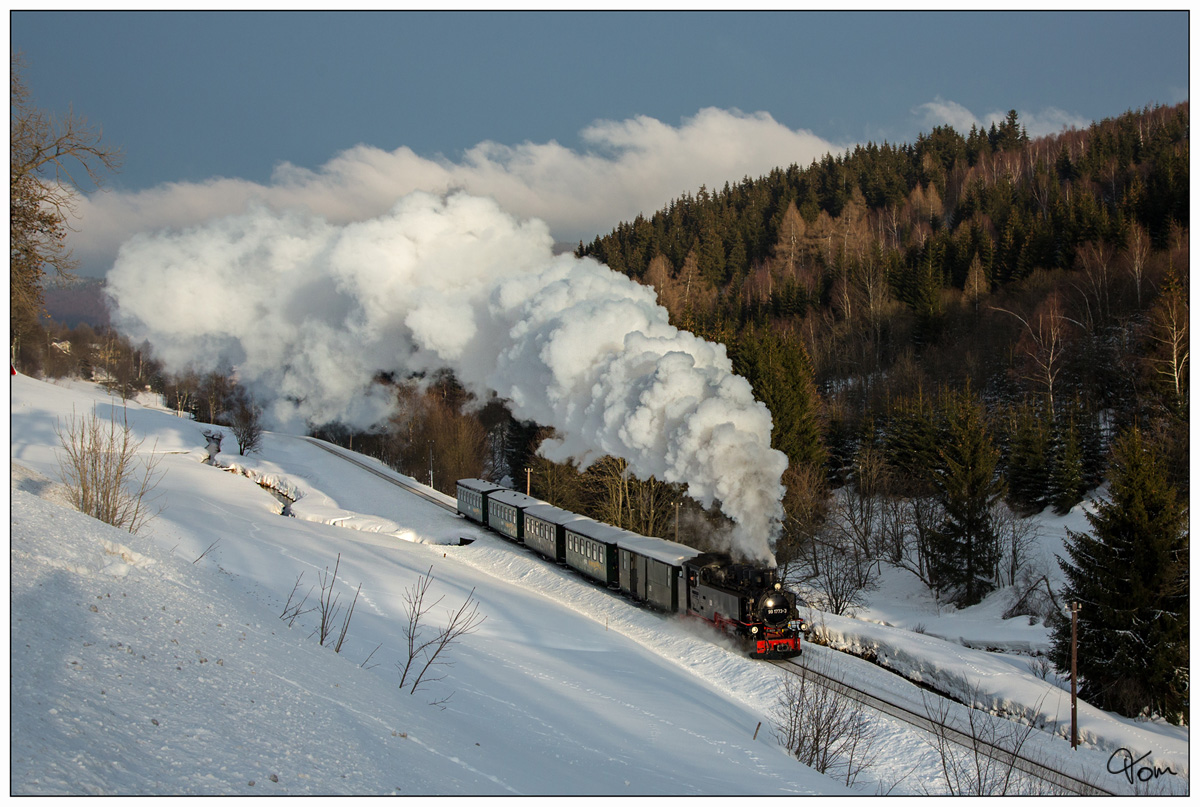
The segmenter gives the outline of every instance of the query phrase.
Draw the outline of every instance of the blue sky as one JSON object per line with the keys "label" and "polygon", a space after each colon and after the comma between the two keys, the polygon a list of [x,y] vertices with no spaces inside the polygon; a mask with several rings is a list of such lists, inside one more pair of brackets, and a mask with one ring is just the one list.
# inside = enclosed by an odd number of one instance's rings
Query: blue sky
{"label": "blue sky", "polygon": [[[717,170],[736,171],[728,180],[769,170],[770,161],[806,164],[824,147],[837,149],[866,140],[911,142],[918,133],[945,122],[963,129],[1015,107],[1033,134],[1060,130],[1152,103],[1173,104],[1188,98],[1188,12],[628,12],[257,13],[102,12],[11,12],[11,42],[27,59],[26,81],[37,104],[55,112],[71,108],[103,126],[106,140],[125,149],[124,169],[110,183],[111,197],[144,211],[148,198],[143,192],[159,188],[156,204],[163,204],[164,183],[211,184],[212,178],[237,178],[248,196],[282,182],[329,178],[331,162],[358,146],[370,147],[365,163],[409,149],[422,169],[442,168],[430,181],[475,188],[469,169],[484,161],[489,172],[517,175],[520,165],[541,177],[565,160],[602,166],[635,150],[651,161],[646,126],[630,123],[656,121],[672,131],[653,135],[660,146],[683,137],[709,107],[742,116],[732,126],[768,141],[773,134],[805,136],[775,153],[736,136],[718,145],[719,133],[728,133],[729,121],[714,120],[695,134],[723,151],[752,156],[745,164],[714,164],[711,175],[663,177],[661,186],[561,223],[532,203],[513,203],[516,215],[546,215],[557,235],[570,239],[606,231],[619,219],[650,211],[704,182],[721,181]],[[763,113],[782,131],[763,136],[744,117]],[[478,190],[506,201],[504,194],[484,182]],[[526,196],[539,194],[526,174]],[[555,143],[568,153],[546,158]],[[605,133],[585,134],[597,121]],[[185,223],[179,216],[155,224]]]}

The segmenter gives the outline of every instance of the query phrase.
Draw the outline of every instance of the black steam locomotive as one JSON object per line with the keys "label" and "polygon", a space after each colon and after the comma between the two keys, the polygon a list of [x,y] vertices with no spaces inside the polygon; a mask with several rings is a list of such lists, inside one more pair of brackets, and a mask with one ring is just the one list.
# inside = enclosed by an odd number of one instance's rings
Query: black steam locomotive
{"label": "black steam locomotive", "polygon": [[551,506],[544,502],[484,480],[464,479],[457,483],[457,509],[460,514],[594,581],[622,593],[637,602],[658,610],[705,620],[744,642],[752,658],[787,658],[801,653],[801,634],[807,628],[797,612],[795,596],[781,588],[771,568],[732,562],[728,555],[701,552],[681,544],[637,534]]}
{"label": "black steam locomotive", "polygon": [[757,658],[784,658],[796,655],[800,652],[801,633],[808,628],[798,614],[794,595],[782,589],[773,569],[745,564],[732,563],[728,555],[709,553],[699,555],[685,563],[684,570],[687,577],[688,614],[702,618],[745,640],[752,648],[751,655]]}

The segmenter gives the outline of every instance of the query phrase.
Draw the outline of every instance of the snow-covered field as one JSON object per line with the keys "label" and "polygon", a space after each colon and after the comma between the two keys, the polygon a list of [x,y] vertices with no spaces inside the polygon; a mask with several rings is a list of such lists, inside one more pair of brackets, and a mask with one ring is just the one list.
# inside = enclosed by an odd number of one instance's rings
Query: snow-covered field
{"label": "snow-covered field", "polygon": [[[294,437],[267,433],[261,454],[241,458],[230,435],[217,459],[240,474],[205,465],[203,426],[133,402],[124,407],[91,383],[54,384],[12,377],[11,628],[11,791],[15,794],[576,794],[651,795],[944,793],[935,754],[922,732],[881,716],[873,719],[881,758],[852,787],[803,767],[777,745],[769,720],[780,682],[775,668],[733,652],[703,630],[644,611]],[[1187,792],[1188,731],[1177,727],[1126,720],[1080,705],[1083,747],[1073,753],[1061,735],[1069,721],[1069,696],[1030,671],[1028,655],[987,652],[986,647],[1033,651],[1046,644],[1045,629],[1021,619],[1001,622],[1002,594],[967,612],[939,612],[904,573],[891,573],[860,620],[814,615],[840,646],[874,649],[883,664],[940,689],[1045,723],[1026,748],[1118,792],[1135,792],[1122,775],[1106,771],[1114,751],[1127,747],[1141,765],[1176,771],[1152,782],[1151,792]],[[136,536],[96,522],[65,506],[59,479],[57,425],[94,411],[105,420],[115,411],[160,458],[161,481],[152,496],[161,513]],[[446,597],[427,619],[440,626],[449,607],[474,596],[487,620],[448,652],[449,665],[412,695],[397,686],[404,653],[405,593],[432,566],[433,595]],[[336,588],[344,605],[362,588],[341,654],[318,645],[311,612],[290,626],[280,617],[298,576],[306,593],[341,555]],[[845,680],[920,708],[925,692],[900,676],[856,658],[811,645],[805,658],[839,666]],[[286,519],[277,500],[247,476],[301,495]]]}

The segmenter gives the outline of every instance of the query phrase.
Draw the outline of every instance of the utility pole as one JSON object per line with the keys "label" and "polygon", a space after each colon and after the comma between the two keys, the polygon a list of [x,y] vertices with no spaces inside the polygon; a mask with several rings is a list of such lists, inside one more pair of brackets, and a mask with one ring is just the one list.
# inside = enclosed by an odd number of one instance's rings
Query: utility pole
{"label": "utility pole", "polygon": [[1071,742],[1072,750],[1076,750],[1078,743],[1077,704],[1077,690],[1076,686],[1077,670],[1077,617],[1081,606],[1077,601],[1070,604],[1072,620],[1071,643]]}
{"label": "utility pole", "polygon": [[532,468],[528,467],[525,469],[527,477],[527,488],[526,495],[531,497],[531,474]]}
{"label": "utility pole", "polygon": [[675,532],[674,539],[677,544],[679,541],[679,515],[681,502],[677,501],[674,503],[675,515]]}
{"label": "utility pole", "polygon": [[432,489],[434,485],[433,460],[433,447],[434,443],[433,439],[428,441],[429,451],[429,487]]}

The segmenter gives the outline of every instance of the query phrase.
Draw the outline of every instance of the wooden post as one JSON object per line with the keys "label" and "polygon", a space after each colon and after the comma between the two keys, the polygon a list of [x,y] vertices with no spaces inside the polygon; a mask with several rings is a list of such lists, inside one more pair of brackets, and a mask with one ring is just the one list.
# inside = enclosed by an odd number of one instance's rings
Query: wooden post
{"label": "wooden post", "polygon": [[757,736],[758,733],[761,727],[761,721],[759,721],[754,733],[753,740],[756,740]]}
{"label": "wooden post", "polygon": [[1071,602],[1072,621],[1071,642],[1071,745],[1073,750],[1077,749],[1078,741],[1077,708],[1077,690],[1076,686],[1077,670],[1077,617],[1080,607],[1079,602]]}
{"label": "wooden post", "polygon": [[529,496],[531,495],[531,474],[532,468],[527,466],[526,470],[527,480],[527,488],[526,495]]}

